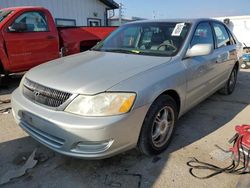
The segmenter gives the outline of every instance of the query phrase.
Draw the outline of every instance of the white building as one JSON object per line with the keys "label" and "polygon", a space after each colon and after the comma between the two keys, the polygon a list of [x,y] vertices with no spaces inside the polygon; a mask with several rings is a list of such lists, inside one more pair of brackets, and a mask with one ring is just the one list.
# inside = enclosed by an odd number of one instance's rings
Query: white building
{"label": "white building", "polygon": [[0,7],[2,8],[20,6],[41,6],[49,9],[55,19],[56,25],[79,26],[103,26],[108,25],[108,20],[107,16],[109,10],[120,8],[118,4],[112,0],[0,0]]}
{"label": "white building", "polygon": [[244,45],[244,44],[247,46],[244,46],[250,48],[250,16],[248,15],[246,16],[237,16],[219,17],[215,18],[225,23],[233,32],[239,41]]}

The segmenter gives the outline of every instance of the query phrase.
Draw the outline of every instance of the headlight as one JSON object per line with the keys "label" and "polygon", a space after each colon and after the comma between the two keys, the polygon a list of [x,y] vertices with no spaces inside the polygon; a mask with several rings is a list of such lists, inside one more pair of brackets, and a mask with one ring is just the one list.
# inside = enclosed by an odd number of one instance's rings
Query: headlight
{"label": "headlight", "polygon": [[114,93],[110,92],[112,93],[103,93],[93,96],[88,96],[80,95],[73,100],[64,111],[85,116],[108,116],[122,114],[126,113],[130,111],[134,103],[136,95],[135,93]]}

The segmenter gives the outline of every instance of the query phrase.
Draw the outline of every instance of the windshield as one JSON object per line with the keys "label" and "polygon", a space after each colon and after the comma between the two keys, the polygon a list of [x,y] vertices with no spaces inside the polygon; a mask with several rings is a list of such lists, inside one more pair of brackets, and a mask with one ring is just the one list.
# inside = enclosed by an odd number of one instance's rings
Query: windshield
{"label": "windshield", "polygon": [[176,55],[181,48],[184,42],[190,27],[190,23],[156,22],[148,23],[138,23],[130,24],[122,26],[111,34],[111,35],[91,49],[93,50],[110,52],[127,53],[131,53],[140,55],[163,56],[172,56]]}
{"label": "windshield", "polygon": [[0,22],[2,22],[12,11],[13,10],[0,10]]}

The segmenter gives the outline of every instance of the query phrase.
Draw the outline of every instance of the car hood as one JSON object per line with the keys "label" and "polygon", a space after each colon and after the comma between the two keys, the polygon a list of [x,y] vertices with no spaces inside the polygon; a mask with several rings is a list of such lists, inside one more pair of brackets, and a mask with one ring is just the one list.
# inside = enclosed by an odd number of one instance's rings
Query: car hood
{"label": "car hood", "polygon": [[58,59],[38,66],[29,71],[26,75],[27,78],[33,81],[45,86],[63,91],[67,91],[72,93],[83,94],[89,94],[89,95],[98,93],[103,92],[122,81],[123,81],[139,73],[143,72],[156,66],[163,63],[170,61],[171,57],[157,57],[140,55],[105,52],[89,51],[82,53]]}

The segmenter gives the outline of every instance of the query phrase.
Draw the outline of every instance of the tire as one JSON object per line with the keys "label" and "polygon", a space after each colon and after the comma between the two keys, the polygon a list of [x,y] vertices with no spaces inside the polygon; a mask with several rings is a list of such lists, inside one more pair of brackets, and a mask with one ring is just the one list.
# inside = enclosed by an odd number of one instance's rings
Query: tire
{"label": "tire", "polygon": [[3,87],[4,88],[8,86],[9,76],[7,75],[1,76],[0,74],[0,87]]}
{"label": "tire", "polygon": [[248,66],[244,63],[242,63],[241,67],[242,69],[246,69],[247,67]]}
{"label": "tire", "polygon": [[1,88],[4,84],[4,75],[3,77],[0,73],[0,86]]}
{"label": "tire", "polygon": [[235,66],[232,71],[228,80],[223,88],[219,90],[219,93],[224,95],[228,95],[232,94],[235,88],[235,87],[237,80],[238,70],[236,66]]}
{"label": "tire", "polygon": [[[151,106],[144,120],[140,134],[138,142],[138,149],[144,154],[150,156],[159,154],[165,150],[169,144],[173,134],[175,127],[176,122],[178,115],[177,109],[177,105],[174,99],[171,97],[167,95],[161,95],[161,96],[156,99],[156,100]],[[167,114],[166,116],[166,112],[168,112]]]}

